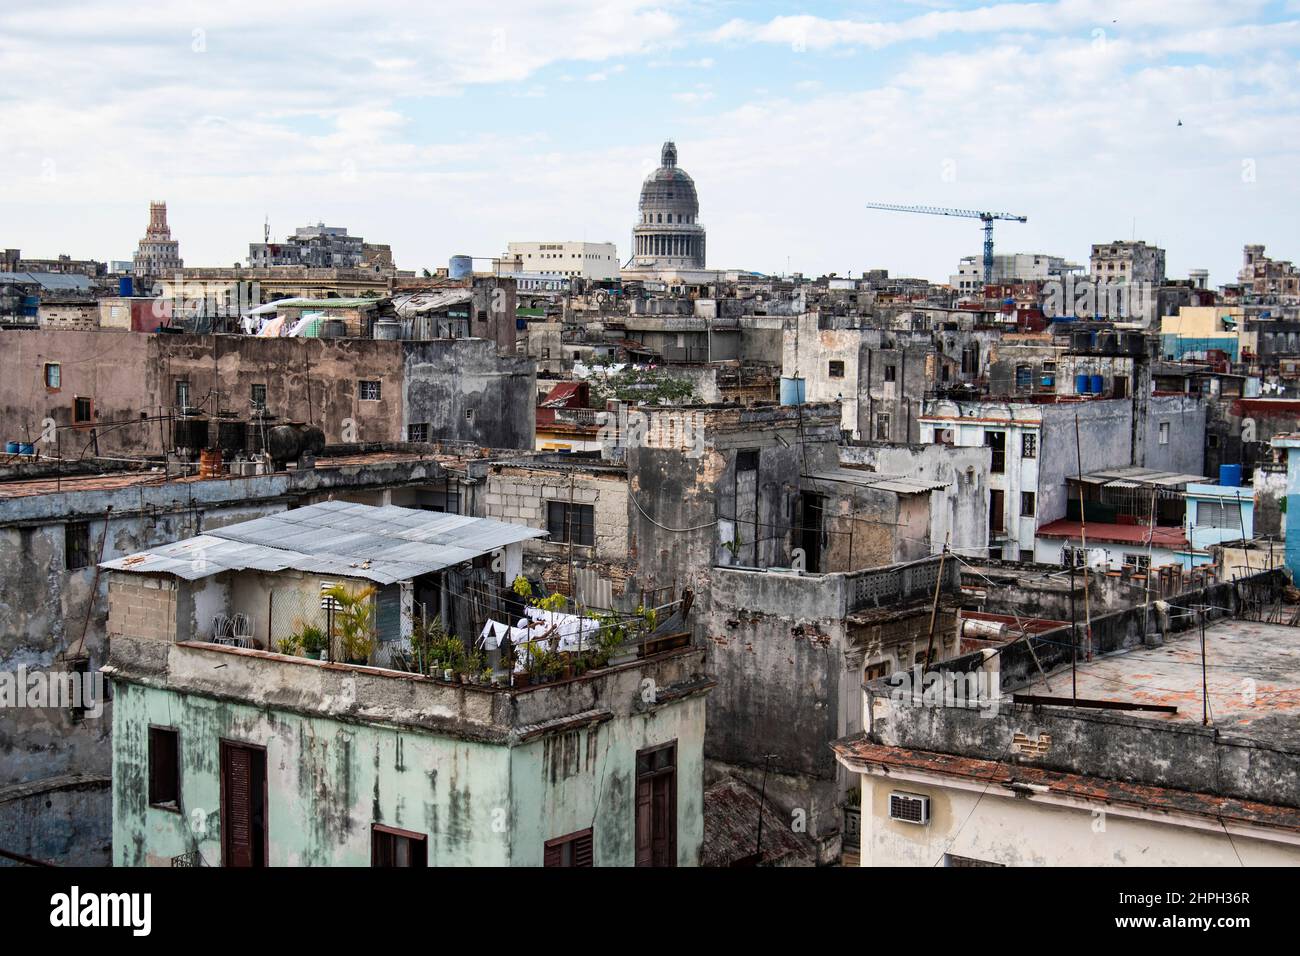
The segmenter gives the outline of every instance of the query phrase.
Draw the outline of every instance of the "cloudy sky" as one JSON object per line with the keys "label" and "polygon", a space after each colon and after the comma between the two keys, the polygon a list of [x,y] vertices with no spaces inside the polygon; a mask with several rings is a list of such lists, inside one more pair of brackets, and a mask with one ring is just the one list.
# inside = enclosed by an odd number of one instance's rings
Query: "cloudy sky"
{"label": "cloudy sky", "polygon": [[227,265],[244,258],[268,216],[274,237],[318,219],[391,246],[401,268],[436,267],[456,253],[492,257],[511,240],[614,240],[625,259],[639,186],[670,136],[699,188],[711,266],[842,274],[874,267],[942,280],[981,245],[979,222],[865,210],[868,201],[980,208],[1024,214],[1029,222],[997,225],[998,250],[1047,252],[1086,262],[1090,243],[1135,237],[1165,246],[1171,276],[1204,266],[1215,284],[1233,279],[1245,242],[1264,242],[1275,257],[1300,259],[1300,0],[1079,0],[985,4],[940,0],[792,4],[620,0],[465,3],[334,0],[247,2],[7,0],[0,10],[0,244],[33,255],[128,259],[147,222],[147,200],[164,198],[187,265]]}

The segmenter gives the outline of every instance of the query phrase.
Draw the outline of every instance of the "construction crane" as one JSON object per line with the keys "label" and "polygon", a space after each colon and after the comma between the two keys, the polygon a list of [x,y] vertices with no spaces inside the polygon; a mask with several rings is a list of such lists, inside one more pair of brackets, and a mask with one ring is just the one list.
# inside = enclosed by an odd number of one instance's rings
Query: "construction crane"
{"label": "construction crane", "polygon": [[986,285],[992,283],[993,261],[993,220],[1006,220],[1025,223],[1028,217],[1006,213],[997,213],[941,207],[876,203],[868,203],[866,208],[894,211],[980,219],[983,224],[984,237],[983,254],[983,278]]}

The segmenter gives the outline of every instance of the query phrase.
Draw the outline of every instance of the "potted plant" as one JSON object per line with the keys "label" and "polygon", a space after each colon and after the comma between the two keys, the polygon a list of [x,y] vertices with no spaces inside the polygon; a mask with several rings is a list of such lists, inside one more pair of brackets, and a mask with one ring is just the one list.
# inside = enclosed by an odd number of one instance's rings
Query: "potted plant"
{"label": "potted plant", "polygon": [[365,587],[353,593],[340,584],[336,584],[325,592],[325,596],[335,602],[336,608],[334,619],[340,641],[342,654],[348,663],[365,664],[374,649],[374,606],[371,599],[375,592],[374,587]]}
{"label": "potted plant", "polygon": [[323,629],[314,625],[305,625],[296,637],[305,657],[320,660],[326,644],[326,639]]}
{"label": "potted plant", "polygon": [[295,656],[300,646],[299,636],[295,635],[283,638],[277,641],[277,649],[280,654],[288,656]]}

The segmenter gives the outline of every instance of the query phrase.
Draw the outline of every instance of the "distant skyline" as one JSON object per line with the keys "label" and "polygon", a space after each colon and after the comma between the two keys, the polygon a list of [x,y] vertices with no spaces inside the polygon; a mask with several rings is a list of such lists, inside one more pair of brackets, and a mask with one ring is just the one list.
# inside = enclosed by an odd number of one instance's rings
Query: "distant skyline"
{"label": "distant skyline", "polygon": [[995,224],[998,252],[1045,252],[1085,264],[1091,244],[1135,237],[1165,247],[1170,277],[1206,267],[1215,286],[1234,279],[1246,243],[1263,243],[1272,257],[1300,261],[1300,0],[1066,0],[1032,3],[916,1],[789,5],[761,2],[495,3],[481,8],[400,0],[223,4],[15,0],[0,10],[0,244],[34,257],[129,259],[147,224],[149,199],[167,200],[172,233],[188,266],[242,264],[269,216],[273,240],[318,220],[391,247],[400,269],[437,268],[455,254],[498,256],[510,240],[612,240],[626,262],[640,184],[670,137],[698,187],[710,267],[855,275],[870,267],[945,282],[962,256],[980,253],[979,222],[866,210],[867,201],[952,206],[1023,214],[1029,222]]}

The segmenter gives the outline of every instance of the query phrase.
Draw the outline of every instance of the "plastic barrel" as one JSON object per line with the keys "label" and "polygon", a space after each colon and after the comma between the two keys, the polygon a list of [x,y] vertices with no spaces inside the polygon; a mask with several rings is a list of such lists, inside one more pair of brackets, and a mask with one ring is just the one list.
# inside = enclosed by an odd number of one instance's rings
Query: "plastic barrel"
{"label": "plastic barrel", "polygon": [[1242,480],[1242,464],[1222,464],[1219,470],[1219,485],[1226,487],[1240,487]]}
{"label": "plastic barrel", "polygon": [[803,404],[805,400],[805,379],[798,377],[782,377],[780,381],[780,391],[779,396],[781,405],[786,406]]}

